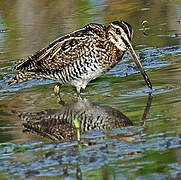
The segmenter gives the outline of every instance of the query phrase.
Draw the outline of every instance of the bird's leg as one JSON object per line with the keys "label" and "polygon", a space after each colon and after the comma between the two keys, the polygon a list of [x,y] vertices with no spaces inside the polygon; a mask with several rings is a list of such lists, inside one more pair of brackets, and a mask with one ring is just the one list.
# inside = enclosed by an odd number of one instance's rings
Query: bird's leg
{"label": "bird's leg", "polygon": [[58,96],[60,92],[60,86],[59,85],[55,85],[54,90],[55,97],[56,96]]}
{"label": "bird's leg", "polygon": [[76,87],[78,98],[79,99],[81,100],[82,99],[80,93],[81,88],[80,87]]}
{"label": "bird's leg", "polygon": [[61,99],[60,94],[60,86],[59,85],[55,85],[54,89],[54,93],[56,97],[58,103],[62,105],[63,105],[66,103]]}

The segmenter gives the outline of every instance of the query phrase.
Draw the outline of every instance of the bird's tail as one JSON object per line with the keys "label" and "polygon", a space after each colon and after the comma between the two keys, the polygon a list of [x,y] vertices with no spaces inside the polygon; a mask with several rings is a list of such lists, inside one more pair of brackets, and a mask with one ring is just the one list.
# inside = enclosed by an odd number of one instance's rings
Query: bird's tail
{"label": "bird's tail", "polygon": [[20,71],[20,73],[19,71],[17,75],[16,75],[11,79],[10,80],[8,83],[10,85],[20,82],[27,81],[28,80],[37,78],[35,73],[31,72],[26,72]]}

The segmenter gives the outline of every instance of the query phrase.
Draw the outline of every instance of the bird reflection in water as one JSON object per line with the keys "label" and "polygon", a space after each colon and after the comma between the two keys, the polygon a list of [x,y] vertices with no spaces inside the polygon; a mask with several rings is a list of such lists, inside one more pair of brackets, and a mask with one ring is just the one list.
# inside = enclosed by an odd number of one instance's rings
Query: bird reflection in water
{"label": "bird reflection in water", "polygon": [[[80,128],[79,129],[81,135],[91,130],[110,130],[114,128],[118,128],[130,126],[134,126],[132,122],[129,118],[119,111],[112,108],[108,106],[103,106],[96,103],[93,103],[86,99],[79,99],[74,102],[66,103],[62,101],[60,102],[62,105],[60,109],[49,109],[39,112],[13,112],[22,120],[23,130],[25,132],[29,132],[40,135],[40,136],[47,137],[53,140],[58,141],[70,141],[77,140],[77,130],[74,123],[74,119],[78,119]],[[145,120],[151,106],[152,96],[153,95],[149,94],[146,106],[143,115],[141,119],[140,126],[144,126]]]}

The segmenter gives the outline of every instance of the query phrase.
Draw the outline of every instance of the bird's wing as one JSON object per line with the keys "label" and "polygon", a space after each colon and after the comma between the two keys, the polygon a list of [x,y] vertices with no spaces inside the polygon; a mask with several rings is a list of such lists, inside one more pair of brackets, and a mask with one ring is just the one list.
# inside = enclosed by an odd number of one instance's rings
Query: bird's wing
{"label": "bird's wing", "polygon": [[69,64],[73,63],[82,56],[84,56],[84,55],[92,50],[94,45],[95,45],[95,41],[99,40],[103,40],[106,38],[105,35],[105,26],[98,24],[89,24],[81,29],[73,32],[73,33],[67,35],[59,38],[54,41],[48,46],[37,52],[33,55],[28,58],[28,59],[20,61],[20,62],[15,65],[15,70],[22,71],[32,72],[38,71],[44,69],[52,70],[57,69],[61,69],[68,65]]}

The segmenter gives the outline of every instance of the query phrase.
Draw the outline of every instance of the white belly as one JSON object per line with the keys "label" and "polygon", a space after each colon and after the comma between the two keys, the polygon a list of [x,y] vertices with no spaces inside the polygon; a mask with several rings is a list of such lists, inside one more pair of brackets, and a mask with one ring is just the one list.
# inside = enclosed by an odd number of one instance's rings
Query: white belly
{"label": "white belly", "polygon": [[80,88],[81,90],[81,88],[85,89],[88,83],[93,80],[99,77],[103,74],[104,74],[103,70],[99,68],[94,71],[88,71],[88,72],[81,75],[81,78],[72,80],[70,81],[70,85],[74,86],[79,89]]}

